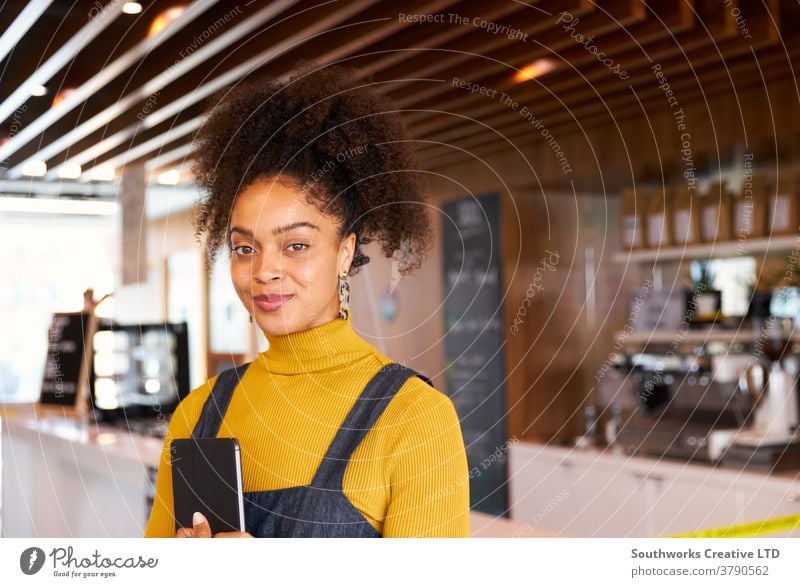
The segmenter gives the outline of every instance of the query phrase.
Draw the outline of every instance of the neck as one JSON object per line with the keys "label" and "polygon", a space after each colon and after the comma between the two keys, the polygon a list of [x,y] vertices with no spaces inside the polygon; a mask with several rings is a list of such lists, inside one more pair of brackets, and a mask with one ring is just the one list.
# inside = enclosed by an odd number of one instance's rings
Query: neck
{"label": "neck", "polygon": [[275,335],[264,333],[269,345],[268,349],[259,355],[259,359],[269,372],[285,374],[300,374],[343,366],[364,355],[374,351],[374,347],[359,337],[353,328],[350,319],[337,318],[323,324],[304,330],[282,335]]}

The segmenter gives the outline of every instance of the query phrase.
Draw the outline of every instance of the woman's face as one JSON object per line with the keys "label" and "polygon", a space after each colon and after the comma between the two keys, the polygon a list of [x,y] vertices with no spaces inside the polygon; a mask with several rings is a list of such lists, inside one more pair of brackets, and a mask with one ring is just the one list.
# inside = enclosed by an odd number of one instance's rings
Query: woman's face
{"label": "woman's face", "polygon": [[309,203],[294,182],[265,178],[256,181],[244,189],[235,199],[230,224],[231,266],[232,283],[240,299],[259,327],[267,334],[280,335],[305,330],[336,319],[339,311],[338,290],[338,277],[349,270],[355,247],[355,234],[351,233],[341,241],[339,237],[340,220],[324,213]]}

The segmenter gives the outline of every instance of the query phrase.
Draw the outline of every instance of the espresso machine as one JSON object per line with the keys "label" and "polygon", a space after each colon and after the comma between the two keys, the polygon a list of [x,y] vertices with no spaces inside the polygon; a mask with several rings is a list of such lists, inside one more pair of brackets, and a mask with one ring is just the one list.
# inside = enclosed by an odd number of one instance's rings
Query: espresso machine
{"label": "espresso machine", "polygon": [[771,359],[767,355],[756,361],[753,352],[729,352],[709,356],[702,353],[678,356],[653,352],[629,355],[625,365],[619,365],[617,376],[622,394],[634,398],[632,414],[623,420],[615,441],[626,453],[709,463],[716,463],[759,470],[770,469],[800,468],[800,447],[795,440],[800,417],[797,396],[797,382],[800,371],[800,356],[787,354]]}
{"label": "espresso machine", "polygon": [[624,418],[617,433],[615,441],[626,453],[704,462],[712,462],[720,456],[709,452],[713,447],[712,435],[717,431],[736,430],[745,423],[753,404],[743,394],[735,395],[736,385],[722,381],[715,381],[708,357],[687,356],[677,357],[655,352],[632,354],[626,358],[626,365],[620,365],[615,378],[621,388],[614,401],[622,405],[630,415]]}

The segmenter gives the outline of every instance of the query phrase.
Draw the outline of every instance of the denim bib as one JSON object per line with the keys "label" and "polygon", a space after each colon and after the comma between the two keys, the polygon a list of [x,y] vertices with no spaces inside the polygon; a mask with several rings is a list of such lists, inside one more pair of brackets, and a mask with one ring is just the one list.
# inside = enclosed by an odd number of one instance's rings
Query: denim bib
{"label": "denim bib", "polygon": [[[390,363],[382,367],[367,384],[334,437],[311,483],[307,485],[267,491],[245,492],[244,499],[246,531],[256,537],[377,537],[381,536],[347,498],[343,491],[343,478],[351,456],[394,396],[410,377],[418,376],[432,386],[432,381],[425,376],[397,363]],[[192,433],[193,438],[215,438],[234,391],[248,367],[248,363],[238,367],[224,371],[218,377]]]}

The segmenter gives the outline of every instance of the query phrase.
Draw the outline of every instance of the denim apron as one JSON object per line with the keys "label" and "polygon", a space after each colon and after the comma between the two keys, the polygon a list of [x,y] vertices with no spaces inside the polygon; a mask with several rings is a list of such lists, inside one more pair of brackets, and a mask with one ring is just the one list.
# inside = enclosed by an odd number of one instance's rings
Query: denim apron
{"label": "denim apron", "polygon": [[[432,382],[425,376],[397,363],[391,363],[383,366],[367,384],[334,437],[311,483],[307,485],[281,489],[244,493],[245,522],[246,530],[255,537],[382,537],[374,528],[346,497],[343,491],[343,478],[351,456],[394,396],[410,377],[418,376],[432,386]],[[192,438],[211,438],[216,437],[235,388],[249,365],[248,364],[224,371],[218,377],[192,433]]]}

